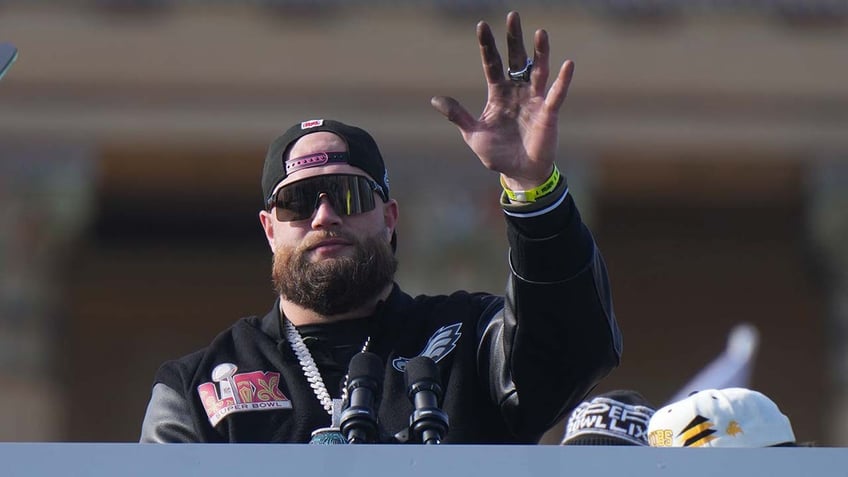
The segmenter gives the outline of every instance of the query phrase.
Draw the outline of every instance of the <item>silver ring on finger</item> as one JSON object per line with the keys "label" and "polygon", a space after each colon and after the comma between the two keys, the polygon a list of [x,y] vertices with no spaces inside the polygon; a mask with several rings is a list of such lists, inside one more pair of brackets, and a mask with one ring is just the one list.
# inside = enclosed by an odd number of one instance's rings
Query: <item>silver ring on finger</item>
{"label": "silver ring on finger", "polygon": [[533,59],[527,58],[524,68],[518,71],[514,71],[510,68],[508,68],[508,74],[511,80],[517,82],[530,82],[530,74],[532,70],[533,64]]}

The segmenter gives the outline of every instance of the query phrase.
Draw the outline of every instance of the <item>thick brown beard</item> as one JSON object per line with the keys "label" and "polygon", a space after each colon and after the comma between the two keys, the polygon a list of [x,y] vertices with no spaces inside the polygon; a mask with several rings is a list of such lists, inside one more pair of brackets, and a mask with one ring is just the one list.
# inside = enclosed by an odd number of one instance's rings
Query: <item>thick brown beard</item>
{"label": "thick brown beard", "polygon": [[[374,236],[361,240],[347,234],[329,233],[308,242],[301,243],[298,247],[280,247],[274,252],[272,278],[275,287],[280,296],[300,306],[325,316],[331,316],[350,311],[371,301],[393,281],[397,266],[397,260],[392,251],[390,244],[381,237]],[[309,260],[307,253],[310,246],[329,237],[340,237],[352,242],[355,252],[352,256],[326,259],[315,262]]]}

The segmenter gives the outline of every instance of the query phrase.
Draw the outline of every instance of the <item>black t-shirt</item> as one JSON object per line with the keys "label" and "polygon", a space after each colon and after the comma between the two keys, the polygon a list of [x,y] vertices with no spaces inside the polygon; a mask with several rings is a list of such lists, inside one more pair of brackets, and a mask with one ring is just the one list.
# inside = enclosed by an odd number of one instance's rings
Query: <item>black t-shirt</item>
{"label": "black t-shirt", "polygon": [[347,373],[350,361],[354,355],[362,350],[369,333],[370,320],[366,318],[361,318],[328,323],[304,325],[296,327],[317,366],[329,394],[333,397],[340,397],[342,384]]}

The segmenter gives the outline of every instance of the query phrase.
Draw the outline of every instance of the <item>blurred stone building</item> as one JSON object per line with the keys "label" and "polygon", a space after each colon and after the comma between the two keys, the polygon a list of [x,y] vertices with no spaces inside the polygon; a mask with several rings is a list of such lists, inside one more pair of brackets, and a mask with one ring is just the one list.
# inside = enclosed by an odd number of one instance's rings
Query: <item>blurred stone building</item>
{"label": "blurred stone building", "polygon": [[[382,146],[401,211],[398,281],[411,293],[444,292],[459,288],[500,292],[506,275],[504,229],[497,204],[498,178],[481,168],[454,128],[428,105],[432,94],[454,95],[474,113],[482,108],[485,92],[473,27],[480,18],[492,24],[503,52],[503,20],[509,8],[519,8],[527,42],[536,28],[548,29],[555,64],[572,57],[577,73],[562,115],[559,165],[568,172],[572,190],[606,257],[625,343],[624,363],[597,389],[636,388],[659,405],[724,348],[728,331],[744,321],[760,330],[760,350],[750,385],[772,397],[792,419],[798,439],[828,445],[848,445],[848,417],[844,416],[848,334],[848,32],[845,2],[614,1],[440,2],[427,5],[411,2],[98,0],[58,2],[0,2],[0,41],[16,43],[21,56],[0,85],[0,372],[0,440],[136,441],[154,371],[162,361],[195,350],[240,316],[263,313],[271,306],[270,256],[256,217],[261,204],[259,180],[265,148],[279,131],[302,119],[332,116],[370,129]],[[557,429],[544,442],[557,442]]]}

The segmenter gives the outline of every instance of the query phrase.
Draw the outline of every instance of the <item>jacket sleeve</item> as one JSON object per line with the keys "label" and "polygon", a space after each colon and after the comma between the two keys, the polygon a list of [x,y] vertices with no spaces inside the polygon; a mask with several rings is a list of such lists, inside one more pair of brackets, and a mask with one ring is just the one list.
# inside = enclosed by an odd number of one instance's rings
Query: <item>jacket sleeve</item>
{"label": "jacket sleeve", "polygon": [[590,392],[593,387],[620,362],[621,335],[615,319],[605,264],[588,229],[583,223],[563,179],[554,192],[532,204],[512,206],[503,196],[501,200],[507,222],[510,273],[503,306],[491,307],[483,314],[479,328],[478,365],[494,402],[498,403],[505,421],[514,434],[521,439],[536,441]]}
{"label": "jacket sleeve", "polygon": [[201,442],[201,438],[196,430],[189,404],[186,397],[179,391],[184,388],[178,384],[181,380],[173,362],[167,362],[160,367],[156,374],[156,378],[142,424],[140,443],[184,443]]}
{"label": "jacket sleeve", "polygon": [[140,443],[190,443],[199,441],[194,429],[190,411],[186,399],[173,389],[162,383],[157,383],[153,388],[151,397],[143,420],[140,439]]}

